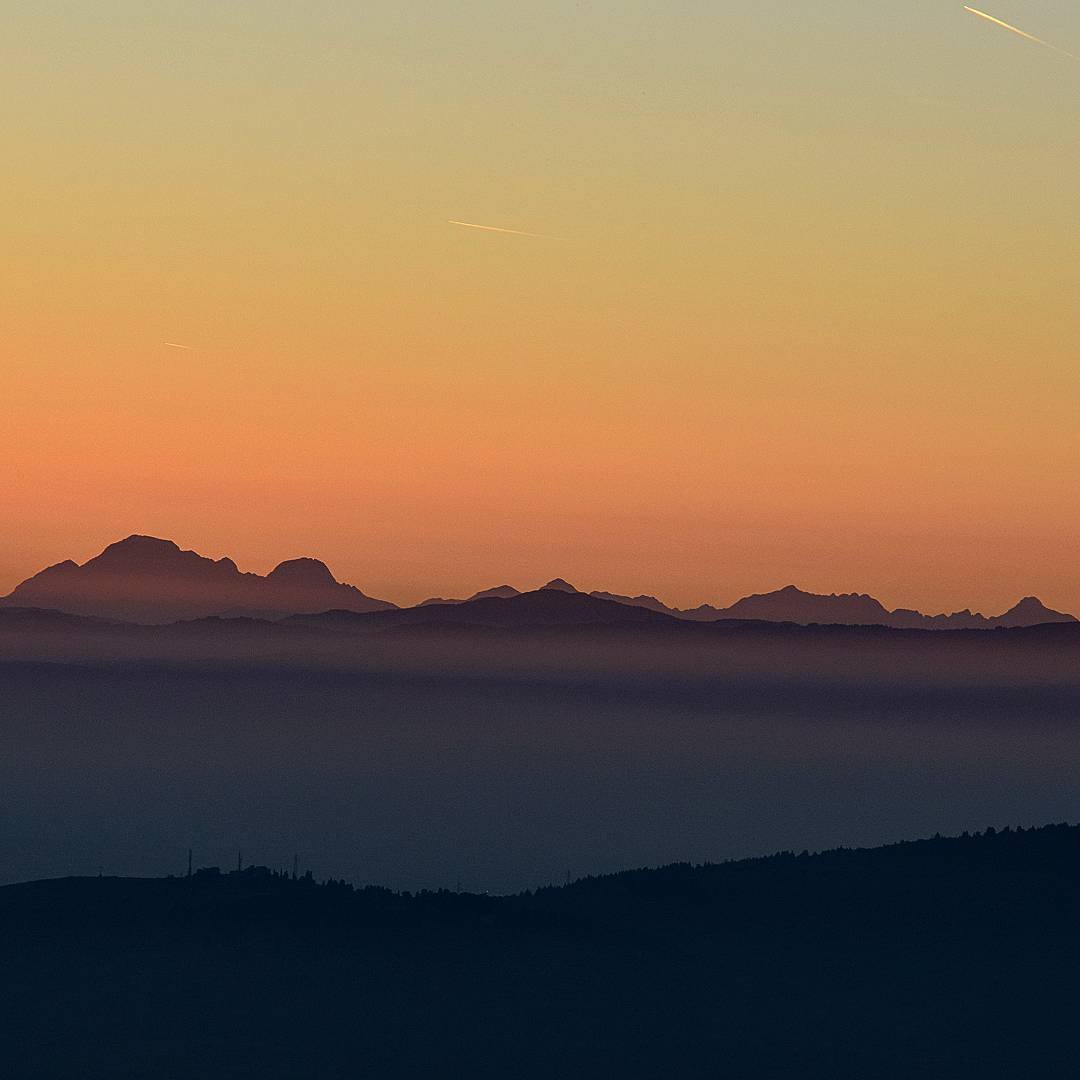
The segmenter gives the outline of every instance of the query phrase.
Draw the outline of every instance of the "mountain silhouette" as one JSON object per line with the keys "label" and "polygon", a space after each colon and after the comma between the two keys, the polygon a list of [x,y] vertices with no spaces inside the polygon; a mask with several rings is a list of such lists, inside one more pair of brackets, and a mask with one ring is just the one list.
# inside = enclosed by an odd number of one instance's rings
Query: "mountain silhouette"
{"label": "mountain silhouette", "polygon": [[596,590],[589,594],[595,598],[617,602],[625,605],[641,607],[675,616],[686,617],[688,613],[679,610],[668,606],[652,595],[640,595],[633,597]]}
{"label": "mountain silhouette", "polygon": [[338,584],[327,566],[321,561],[310,558],[298,558],[282,562],[267,575],[267,580],[278,584],[298,587],[321,588]]}
{"label": "mountain silhouette", "polygon": [[[528,594],[506,584],[482,590],[465,599],[430,598],[409,609],[368,596],[354,586],[338,582],[326,564],[314,558],[294,558],[281,562],[267,576],[241,572],[230,558],[214,560],[180,548],[170,540],[135,534],[111,545],[81,566],[69,559],[49,567],[18,585],[0,605],[49,609],[75,614],[153,624],[215,616],[281,620],[291,615],[333,612],[360,613],[466,607],[468,611],[453,620],[441,614],[438,621],[464,623],[472,619],[470,604],[513,602],[524,596],[557,593],[687,621],[706,622],[729,620],[816,625],[883,626],[898,629],[954,630],[1012,628],[1077,621],[1073,615],[1051,609],[1034,596],[1027,596],[1002,615],[989,617],[968,610],[931,616],[912,609],[890,609],[868,594],[814,594],[789,585],[775,591],[745,596],[726,608],[705,604],[687,609],[672,608],[651,594],[632,596],[597,590],[585,594],[560,576]],[[495,620],[488,609],[479,609],[481,625],[521,625],[520,616],[546,626],[555,614],[532,601],[508,609]],[[618,622],[611,608],[590,608],[584,603],[572,612],[577,621]],[[430,616],[407,618],[409,625],[433,622]],[[558,610],[557,622],[572,611],[566,608]]]}
{"label": "mountain silhouette", "polygon": [[328,568],[319,560],[303,558],[284,561],[266,576],[241,572],[230,558],[214,560],[180,548],[170,540],[134,534],[111,545],[81,566],[70,559],[48,568],[20,584],[1,602],[5,605],[45,608],[70,613],[154,624],[221,614],[266,616],[339,609],[361,612],[391,609],[396,605],[369,597],[353,586],[337,582]]}
{"label": "mountain silhouette", "polygon": [[669,623],[678,629],[678,621],[648,609],[597,598],[573,589],[546,586],[535,591],[520,593],[507,597],[481,595],[468,601],[426,602],[420,606],[364,614],[342,611],[329,611],[319,614],[295,615],[284,621],[286,625],[302,625],[329,629],[366,628],[377,630],[400,627],[437,627],[441,626],[522,628],[639,625],[646,623]]}
{"label": "mountain silhouette", "polygon": [[652,596],[632,597],[597,591],[590,595],[633,606],[638,606],[694,621],[745,620],[813,625],[883,626],[899,629],[975,629],[1018,628],[1050,623],[1069,623],[1078,621],[1074,616],[1053,610],[1034,597],[1027,597],[1001,616],[989,617],[966,610],[949,614],[927,615],[912,609],[889,610],[874,597],[864,594],[813,594],[791,585],[772,592],[747,596],[724,608],[705,604],[692,609],[673,609]]}
{"label": "mountain silhouette", "polygon": [[802,592],[792,584],[775,592],[744,597],[723,612],[722,617],[775,621],[787,621],[800,623],[823,622],[834,624],[884,624],[888,618],[888,612],[877,600],[867,595],[849,594],[824,596]]}
{"label": "mountain silhouette", "polygon": [[579,590],[562,578],[556,578],[543,585],[540,591],[558,591],[566,593],[579,593]]}
{"label": "mountain silhouette", "polygon": [[434,605],[455,604],[465,603],[475,599],[494,598],[507,599],[521,594],[519,590],[509,585],[503,585],[479,591],[465,599],[453,599],[434,597],[423,601],[415,606],[422,607]]}
{"label": "mountain silhouette", "polygon": [[1024,627],[1039,624],[1073,622],[1077,621],[1074,616],[1048,608],[1036,597],[1030,596],[1024,598],[1010,610],[993,620],[996,625],[1007,627]]}

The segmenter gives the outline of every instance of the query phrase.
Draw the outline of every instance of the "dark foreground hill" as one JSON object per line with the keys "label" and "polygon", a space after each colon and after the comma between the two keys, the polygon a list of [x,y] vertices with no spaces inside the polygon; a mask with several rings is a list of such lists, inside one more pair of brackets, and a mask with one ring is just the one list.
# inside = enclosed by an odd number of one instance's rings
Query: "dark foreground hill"
{"label": "dark foreground hill", "polygon": [[631,872],[503,899],[440,892],[408,895],[259,873],[167,879],[66,879],[0,888],[5,1075],[9,1077],[594,1077],[1063,1077],[1075,1075],[1075,1022],[1080,934],[1080,828],[1054,826],[881,848]]}

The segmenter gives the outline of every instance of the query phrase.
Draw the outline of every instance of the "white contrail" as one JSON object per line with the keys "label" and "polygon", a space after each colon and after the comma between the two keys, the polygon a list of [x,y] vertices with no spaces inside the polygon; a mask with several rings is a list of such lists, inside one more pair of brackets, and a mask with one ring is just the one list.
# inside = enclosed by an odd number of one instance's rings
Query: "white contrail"
{"label": "white contrail", "polygon": [[193,347],[177,343],[169,342],[164,342],[163,344],[168,347],[179,349],[187,351],[191,351]]}
{"label": "white contrail", "polygon": [[459,226],[486,231],[532,238],[555,240],[566,240],[567,238],[529,232],[524,231],[454,220],[449,220],[448,223]]}
{"label": "white contrail", "polygon": [[1025,39],[1073,59],[1080,60],[1080,57],[1029,33],[1000,19],[972,7],[964,5],[963,10],[988,21]]}

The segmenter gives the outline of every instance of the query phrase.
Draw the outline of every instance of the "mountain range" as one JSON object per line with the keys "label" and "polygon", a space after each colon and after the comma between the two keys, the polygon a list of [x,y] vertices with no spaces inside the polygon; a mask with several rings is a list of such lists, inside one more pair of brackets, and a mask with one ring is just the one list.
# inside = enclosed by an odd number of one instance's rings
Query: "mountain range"
{"label": "mountain range", "polygon": [[107,547],[103,552],[80,566],[70,559],[49,567],[18,585],[0,604],[11,606],[44,608],[75,614],[154,624],[219,615],[277,618],[291,614],[339,609],[360,613],[396,608],[395,604],[369,597],[354,586],[338,582],[323,562],[306,557],[283,561],[265,576],[240,571],[230,558],[214,560],[183,549],[169,540],[134,534]]}
{"label": "mountain range", "polygon": [[901,629],[973,629],[1014,628],[1057,622],[1076,622],[1075,616],[1050,609],[1034,596],[1025,597],[1002,615],[989,617],[968,610],[947,614],[927,615],[912,609],[888,609],[875,598],[865,594],[816,594],[803,591],[792,584],[775,591],[747,596],[723,609],[706,604],[692,609],[671,609],[652,596],[629,597],[605,592],[592,592],[593,596],[631,605],[645,607],[677,617],[696,621],[745,620],[794,623],[804,625],[878,625]]}
{"label": "mountain range", "polygon": [[[603,591],[583,592],[559,577],[532,593],[523,593],[509,584],[483,590],[465,599],[430,598],[410,610],[369,596],[353,585],[338,582],[325,563],[313,558],[286,559],[265,576],[240,571],[230,558],[210,559],[160,538],[134,534],[107,547],[101,554],[80,565],[69,559],[37,573],[0,600],[0,606],[47,609],[71,614],[157,625],[212,616],[275,619],[332,612],[359,614],[398,612],[392,622],[410,625],[438,622],[515,625],[523,618],[534,624],[566,621],[568,614],[578,621],[609,622],[660,616],[698,622],[727,620],[828,625],[869,625],[908,629],[995,629],[1077,621],[1073,615],[1052,610],[1035,597],[1027,596],[1002,615],[989,617],[966,610],[950,614],[928,615],[909,609],[889,610],[872,596],[861,594],[812,594],[791,585],[771,592],[747,596],[724,608],[706,604],[690,609],[671,608],[652,595],[627,596]],[[546,592],[582,598],[552,606],[542,598]],[[617,606],[642,612],[640,616],[619,616]]]}

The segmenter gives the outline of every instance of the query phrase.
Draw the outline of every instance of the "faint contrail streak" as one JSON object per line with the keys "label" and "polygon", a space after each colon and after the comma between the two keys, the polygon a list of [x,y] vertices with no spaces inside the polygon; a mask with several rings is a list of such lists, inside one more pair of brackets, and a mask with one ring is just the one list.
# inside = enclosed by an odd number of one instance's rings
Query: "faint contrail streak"
{"label": "faint contrail streak", "polygon": [[168,347],[179,349],[187,351],[191,351],[192,347],[186,345],[170,342],[164,342],[163,344]]}
{"label": "faint contrail streak", "polygon": [[463,227],[505,234],[534,238],[556,240],[566,240],[567,238],[529,232],[511,229],[454,220],[451,220],[447,223]]}
{"label": "faint contrail streak", "polygon": [[1071,58],[1080,60],[1080,57],[1029,33],[1024,31],[1019,28],[984,12],[964,4],[963,10],[977,16],[1032,42]]}

